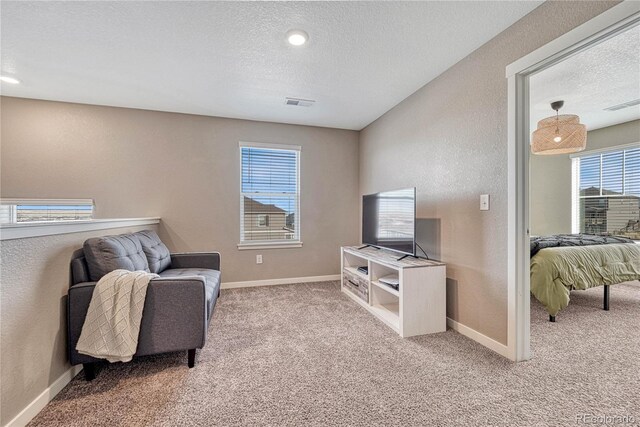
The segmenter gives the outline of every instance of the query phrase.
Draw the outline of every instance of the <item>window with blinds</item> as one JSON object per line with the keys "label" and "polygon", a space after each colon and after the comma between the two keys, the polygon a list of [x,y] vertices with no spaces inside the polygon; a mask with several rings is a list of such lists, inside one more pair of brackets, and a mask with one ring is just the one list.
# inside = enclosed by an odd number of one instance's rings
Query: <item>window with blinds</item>
{"label": "window with blinds", "polygon": [[92,199],[67,199],[63,200],[57,199],[0,199],[0,224],[28,223],[37,222],[66,221],[92,220],[95,207]]}
{"label": "window with blinds", "polygon": [[240,220],[240,244],[286,242],[299,242],[300,238],[299,198],[299,167],[300,147],[274,144],[240,143],[241,171]]}
{"label": "window with blinds", "polygon": [[640,147],[636,144],[632,146],[572,157],[573,167],[574,194],[573,207],[573,231],[588,234],[622,236],[640,240]]}

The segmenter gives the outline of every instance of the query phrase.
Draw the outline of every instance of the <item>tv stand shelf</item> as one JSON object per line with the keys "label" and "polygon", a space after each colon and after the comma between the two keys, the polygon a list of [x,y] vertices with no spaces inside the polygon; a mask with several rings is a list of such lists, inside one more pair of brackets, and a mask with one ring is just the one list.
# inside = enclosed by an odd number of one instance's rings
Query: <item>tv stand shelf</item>
{"label": "tv stand shelf", "polygon": [[[410,257],[399,259],[399,255],[394,252],[370,247],[360,248],[356,246],[341,247],[342,291],[401,336],[406,337],[446,331],[446,265],[440,262]],[[396,274],[400,282],[398,290],[379,281],[380,277]],[[368,266],[368,274],[364,274],[356,269],[363,266]]]}

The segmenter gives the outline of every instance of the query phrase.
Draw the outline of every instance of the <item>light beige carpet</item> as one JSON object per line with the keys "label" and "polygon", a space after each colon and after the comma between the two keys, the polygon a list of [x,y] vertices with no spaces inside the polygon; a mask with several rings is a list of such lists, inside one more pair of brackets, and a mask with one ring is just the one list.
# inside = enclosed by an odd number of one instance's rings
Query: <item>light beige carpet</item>
{"label": "light beige carpet", "polygon": [[640,421],[640,282],[611,286],[611,312],[601,310],[602,288],[573,294],[569,307],[558,315],[558,323],[549,323],[540,304],[532,302],[532,346],[536,358],[516,365],[453,331],[407,339],[402,339],[341,293],[337,281],[223,291],[212,322],[206,347],[198,352],[195,369],[187,369],[186,353],[142,358],[129,363],[105,366],[92,383],[85,382],[81,373],[32,421],[31,426],[233,426],[246,425],[299,426],[385,426],[516,425],[523,426],[574,425],[579,414],[635,416],[636,424]]}

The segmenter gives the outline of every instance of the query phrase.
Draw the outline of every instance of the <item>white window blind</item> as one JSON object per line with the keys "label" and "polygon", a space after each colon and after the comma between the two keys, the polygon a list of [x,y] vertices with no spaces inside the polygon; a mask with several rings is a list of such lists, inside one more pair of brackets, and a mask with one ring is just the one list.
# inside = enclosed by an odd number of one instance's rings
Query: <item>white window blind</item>
{"label": "white window blind", "polygon": [[241,168],[240,227],[240,243],[300,242],[299,196],[299,167],[300,147],[269,144],[260,144],[240,143]]}
{"label": "white window blind", "polygon": [[6,224],[11,223],[49,222],[53,221],[69,221],[92,220],[94,211],[94,202],[90,199],[5,199],[0,199],[0,223]]}
{"label": "white window blind", "polygon": [[589,153],[572,158],[573,166],[573,183],[574,187],[573,196],[573,232],[601,235],[611,235],[622,236],[640,240],[640,146],[636,145],[595,153]]}

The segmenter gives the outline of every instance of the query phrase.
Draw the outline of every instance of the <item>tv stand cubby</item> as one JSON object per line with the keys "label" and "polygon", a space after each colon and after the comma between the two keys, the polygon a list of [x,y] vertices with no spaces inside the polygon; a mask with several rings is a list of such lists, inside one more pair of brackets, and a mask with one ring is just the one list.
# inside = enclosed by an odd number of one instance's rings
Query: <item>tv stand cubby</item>
{"label": "tv stand cubby", "polygon": [[[371,247],[361,248],[355,246],[341,248],[341,290],[352,299],[400,335],[406,337],[446,331],[446,265],[441,262],[409,257],[398,261],[398,253]],[[399,280],[399,290],[378,281],[381,278],[392,274],[397,275]],[[358,271],[358,267],[368,267],[368,274]]]}

